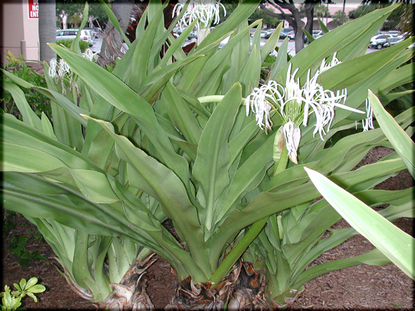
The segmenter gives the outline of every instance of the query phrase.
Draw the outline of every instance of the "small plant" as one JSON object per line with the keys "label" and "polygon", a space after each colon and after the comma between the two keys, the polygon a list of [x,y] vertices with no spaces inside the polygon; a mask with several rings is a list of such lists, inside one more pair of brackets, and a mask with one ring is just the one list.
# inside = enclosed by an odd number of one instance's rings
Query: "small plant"
{"label": "small plant", "polygon": [[[8,50],[6,59],[10,62],[4,68],[20,78],[36,86],[42,87],[46,87],[46,82],[44,77],[28,67],[24,60],[22,54],[17,58]],[[43,111],[49,117],[51,114],[50,101],[48,97],[36,91],[27,89],[23,91],[26,99],[28,103],[37,115],[41,116]],[[11,93],[4,87],[5,92],[3,92],[0,102],[2,102],[4,111],[7,113],[11,113],[21,120],[21,115]],[[10,82],[7,78],[3,77],[1,83]]]}
{"label": "small plant", "polygon": [[[18,256],[19,257],[17,261],[20,266],[25,269],[27,268],[31,261],[47,260],[47,258],[41,255],[39,251],[30,252],[26,249],[26,245],[30,238],[34,238],[37,240],[42,239],[42,236],[35,227],[35,231],[30,231],[26,233],[30,236],[19,235],[15,235],[11,238],[6,247],[9,252]],[[9,211],[6,211],[3,223],[3,237],[6,238],[10,231],[12,231],[16,227],[17,223],[14,217],[19,217],[17,213]],[[29,226],[28,222],[22,224]]]}
{"label": "small plant", "polygon": [[17,262],[22,268],[26,269],[29,265],[31,261],[47,260],[47,258],[41,255],[42,254],[38,251],[30,252],[25,249],[29,238],[26,237],[21,235],[16,235],[18,236],[15,236],[11,239],[7,248],[10,252],[18,256],[19,257]]}
{"label": "small plant", "polygon": [[10,211],[4,211],[3,226],[3,236],[4,238],[7,237],[8,233],[16,227],[16,223],[13,219],[17,214],[16,212]]}
{"label": "small plant", "polygon": [[35,294],[44,292],[46,289],[45,285],[38,284],[38,278],[32,277],[27,282],[25,278],[20,280],[19,284],[15,283],[13,284],[16,289],[15,291],[11,291],[10,287],[6,284],[4,288],[4,292],[0,292],[0,297],[3,297],[1,303],[2,301],[1,311],[21,310],[25,310],[21,308],[17,309],[22,305],[21,301],[26,295],[32,298],[35,302],[39,302]]}

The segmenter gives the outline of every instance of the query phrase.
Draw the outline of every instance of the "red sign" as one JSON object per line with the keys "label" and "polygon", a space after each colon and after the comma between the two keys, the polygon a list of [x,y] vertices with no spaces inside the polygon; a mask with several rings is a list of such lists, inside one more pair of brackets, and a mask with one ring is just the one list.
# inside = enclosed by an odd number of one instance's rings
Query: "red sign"
{"label": "red sign", "polygon": [[29,18],[38,18],[39,6],[39,0],[28,0],[29,10],[28,9],[29,14]]}

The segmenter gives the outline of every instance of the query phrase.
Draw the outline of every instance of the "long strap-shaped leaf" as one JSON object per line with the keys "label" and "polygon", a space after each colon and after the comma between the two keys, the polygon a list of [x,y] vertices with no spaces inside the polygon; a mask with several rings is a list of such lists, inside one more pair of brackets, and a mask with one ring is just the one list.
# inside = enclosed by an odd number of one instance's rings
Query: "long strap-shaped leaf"
{"label": "long strap-shaped leaf", "polygon": [[51,45],[51,48],[64,58],[74,72],[82,79],[93,89],[115,107],[130,114],[137,122],[140,127],[146,134],[160,155],[162,161],[176,173],[184,183],[188,183],[188,166],[186,160],[175,153],[172,145],[168,137],[163,129],[158,122],[151,105],[120,80],[106,70],[78,55],[56,45]]}
{"label": "long strap-shaped leaf", "polygon": [[9,78],[18,85],[25,88],[33,89],[55,101],[66,111],[82,125],[86,125],[85,119],[80,116],[80,114],[89,114],[87,111],[73,104],[70,100],[60,93],[54,90],[49,90],[51,89],[36,86],[2,69],[0,69],[4,75]]}
{"label": "long strap-shaped leaf", "polygon": [[[300,68],[296,76],[305,78],[308,67],[303,64],[313,64],[318,67],[323,59],[332,55],[337,51],[349,46],[358,38],[365,37],[365,42],[360,42],[355,46],[355,50],[361,50],[362,48],[366,48],[371,36],[375,35],[378,30],[381,26],[383,22],[387,17],[397,6],[389,6],[389,7],[372,12],[362,17],[335,29],[311,43],[309,47],[299,52],[291,61],[293,68]],[[286,73],[287,65],[277,78],[277,81],[284,81]]]}
{"label": "long strap-shaped leaf", "polygon": [[100,1],[102,4],[102,8],[104,9],[108,16],[110,20],[113,25],[119,32],[122,36],[123,37],[123,41],[129,46],[131,45],[130,41],[123,31],[122,32],[121,27],[116,16],[115,15],[112,11],[108,3],[104,0],[100,0]]}
{"label": "long strap-shaped leaf", "polygon": [[412,177],[415,177],[415,165],[414,161],[415,151],[415,144],[411,139],[388,112],[384,109],[382,105],[375,95],[369,90],[369,97],[370,103],[374,111],[377,120],[382,130],[391,143],[406,165]]}
{"label": "long strap-shaped leaf", "polygon": [[[261,193],[250,203],[242,209],[235,209],[227,218],[223,223],[221,227],[207,243],[213,252],[217,251],[223,247],[224,243],[237,232],[248,225],[258,220],[290,207],[312,201],[319,196],[318,192],[309,182],[284,191],[266,191]],[[342,183],[345,187],[378,178],[379,176],[389,176],[404,169],[405,165],[400,159],[397,159],[373,164],[367,166],[373,166],[372,169],[368,168],[345,173],[334,174],[330,177]],[[373,169],[373,167],[379,167],[379,169]]]}
{"label": "long strap-shaped leaf", "polygon": [[103,127],[116,143],[118,156],[129,164],[142,177],[142,184],[148,192],[152,195],[162,204],[165,215],[173,220],[176,229],[179,235],[186,243],[196,262],[206,271],[210,270],[207,260],[206,251],[203,241],[203,237],[202,228],[199,223],[199,218],[196,208],[189,199],[187,190],[175,173],[152,157],[148,156],[145,152],[133,145],[126,137],[115,134],[111,124],[97,119],[92,119]]}
{"label": "long strap-shaped leaf", "polygon": [[315,171],[305,168],[311,180],[318,190],[336,211],[343,216],[346,221],[373,244],[404,272],[413,279],[415,279],[415,274],[413,262],[413,248],[415,240],[409,235],[391,223],[354,196],[332,182],[322,175]]}
{"label": "long strap-shaped leaf", "polygon": [[198,194],[203,206],[206,208],[206,214],[202,215],[202,221],[209,231],[214,224],[215,206],[217,200],[229,183],[228,167],[230,158],[228,148],[229,136],[237,113],[240,108],[242,98],[241,89],[241,85],[237,82],[229,91],[215,109],[208,121],[202,134],[199,142],[197,154],[193,170],[193,175],[202,193]]}

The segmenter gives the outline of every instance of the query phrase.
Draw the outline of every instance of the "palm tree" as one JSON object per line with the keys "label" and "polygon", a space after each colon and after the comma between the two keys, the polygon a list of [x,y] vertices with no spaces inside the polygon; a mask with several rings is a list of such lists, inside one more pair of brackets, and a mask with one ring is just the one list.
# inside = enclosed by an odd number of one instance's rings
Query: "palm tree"
{"label": "palm tree", "polygon": [[333,16],[333,21],[331,22],[338,26],[343,24],[341,23],[347,22],[349,18],[342,10],[337,10]]}
{"label": "palm tree", "polygon": [[321,4],[314,6],[314,13],[315,17],[321,18],[322,17],[327,17],[329,15],[329,11],[326,5]]}
{"label": "palm tree", "polygon": [[78,28],[78,26],[81,22],[82,21],[82,17],[80,13],[75,13],[69,18],[69,22],[73,24],[74,28]]}
{"label": "palm tree", "polygon": [[40,61],[49,61],[57,55],[47,44],[56,42],[56,32],[55,9],[55,0],[45,0],[40,3],[39,8],[39,30],[40,52]]}

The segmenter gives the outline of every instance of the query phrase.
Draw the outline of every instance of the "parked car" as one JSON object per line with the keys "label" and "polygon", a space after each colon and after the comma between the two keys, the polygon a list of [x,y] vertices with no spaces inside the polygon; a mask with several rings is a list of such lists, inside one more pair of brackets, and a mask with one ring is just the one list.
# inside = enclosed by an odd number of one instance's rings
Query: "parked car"
{"label": "parked car", "polygon": [[263,38],[267,39],[274,33],[275,29],[271,28],[272,29],[266,29],[261,31],[261,38]]}
{"label": "parked car", "polygon": [[81,32],[80,36],[80,40],[86,41],[91,46],[93,45],[95,41],[95,37],[94,33],[90,30],[86,29],[82,29]]}
{"label": "parked car", "polygon": [[[294,40],[295,36],[295,35],[294,31],[291,31],[287,33],[287,37],[291,40]],[[304,43],[308,42],[307,41],[307,37],[305,35],[304,37]]]}
{"label": "parked car", "polygon": [[83,29],[86,30],[90,31],[92,35],[95,39],[98,38],[99,34],[99,30],[98,32],[97,28],[90,27],[87,27]]}
{"label": "parked car", "polygon": [[286,33],[286,37],[288,37],[290,39],[294,39],[295,38],[295,34],[294,31],[289,31],[291,32]]}
{"label": "parked car", "polygon": [[[63,40],[75,40],[77,34],[79,30],[77,29],[65,29],[63,30],[57,30],[56,33],[56,41]],[[80,35],[80,40],[86,41],[91,47],[94,43],[94,39],[95,40],[89,30],[82,29]]]}
{"label": "parked car", "polygon": [[63,30],[57,30],[56,33],[56,41],[63,40],[74,40],[76,37],[78,30],[79,29],[65,29]]}
{"label": "parked car", "polygon": [[387,40],[383,45],[383,47],[387,47],[392,46],[398,43],[403,41],[404,39],[403,37],[399,36],[395,37],[392,37],[387,39]]}
{"label": "parked car", "polygon": [[400,33],[400,31],[394,30],[390,30],[389,32],[388,30],[388,34],[395,35],[393,36],[398,36]]}
{"label": "parked car", "polygon": [[280,39],[284,39],[286,38],[288,33],[292,31],[293,33],[294,29],[290,27],[287,28],[282,28],[281,32],[280,33]]}
{"label": "parked car", "polygon": [[323,31],[321,30],[313,30],[312,33],[313,38],[316,39],[324,35]]}
{"label": "parked car", "polygon": [[380,49],[384,47],[384,44],[388,41],[386,40],[395,37],[394,35],[390,34],[379,34],[374,36],[373,36],[370,41],[369,48],[373,48]]}

